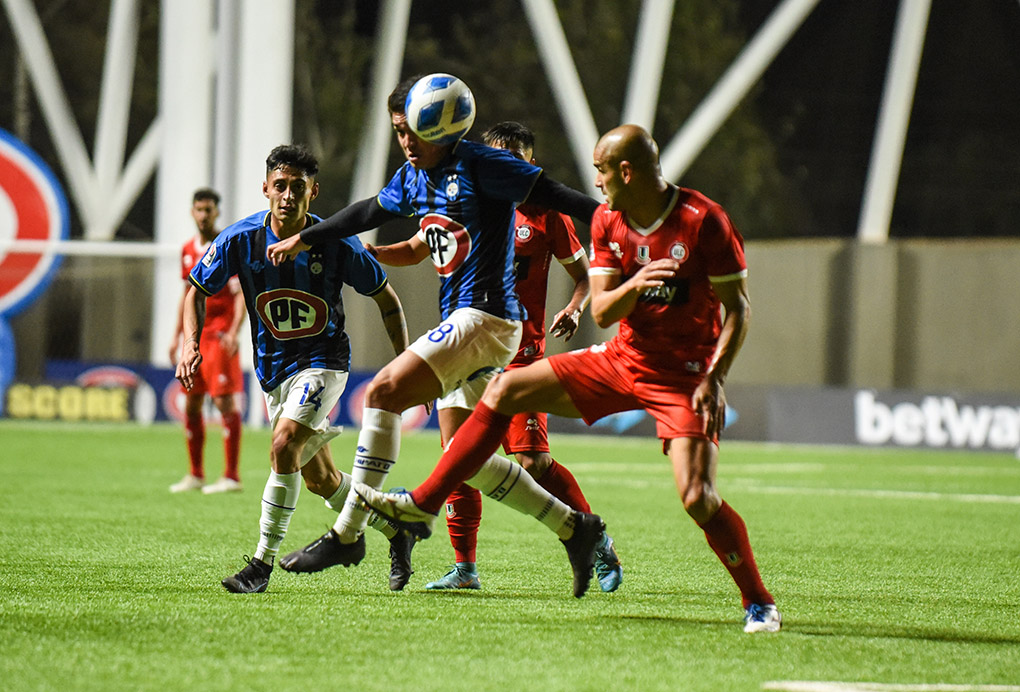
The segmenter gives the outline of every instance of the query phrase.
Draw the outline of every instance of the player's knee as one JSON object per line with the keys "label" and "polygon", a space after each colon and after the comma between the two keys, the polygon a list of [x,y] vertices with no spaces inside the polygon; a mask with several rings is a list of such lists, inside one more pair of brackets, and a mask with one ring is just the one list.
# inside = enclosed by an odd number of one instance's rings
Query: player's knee
{"label": "player's knee", "polygon": [[503,373],[498,375],[489,382],[483,395],[483,400],[489,408],[505,413],[517,412],[512,410],[514,406],[514,396],[513,377],[508,373]]}
{"label": "player's knee", "polygon": [[300,464],[300,454],[305,442],[298,439],[292,430],[284,428],[274,431],[271,446],[271,458],[273,462],[274,468],[287,469],[289,473],[296,471]]}
{"label": "player's knee", "polygon": [[685,510],[691,518],[700,524],[711,518],[719,508],[721,501],[713,488],[703,483],[692,483],[681,490],[680,494]]}
{"label": "player's knee", "polygon": [[546,453],[531,454],[525,453],[518,453],[516,457],[521,466],[536,480],[540,479],[548,470],[551,464],[552,460],[551,456]]}
{"label": "player's knee", "polygon": [[377,374],[369,384],[365,393],[365,407],[394,411],[399,404],[401,391],[400,382],[384,371]]}

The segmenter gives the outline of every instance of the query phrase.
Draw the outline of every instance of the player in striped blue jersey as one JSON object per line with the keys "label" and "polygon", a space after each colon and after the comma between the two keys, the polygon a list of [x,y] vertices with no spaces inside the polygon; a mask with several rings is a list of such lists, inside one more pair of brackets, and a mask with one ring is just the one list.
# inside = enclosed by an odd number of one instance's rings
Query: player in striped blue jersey
{"label": "player in striped blue jersey", "polygon": [[[399,217],[417,217],[420,229],[410,241],[392,246],[380,260],[389,265],[412,265],[430,256],[440,278],[441,322],[380,371],[367,389],[362,426],[352,472],[353,480],[379,489],[399,454],[401,413],[408,408],[436,399],[442,438],[447,445],[462,422],[469,416],[489,380],[512,360],[518,349],[523,312],[514,291],[514,212],[516,204],[525,201],[588,221],[597,205],[596,201],[551,179],[539,168],[504,151],[467,141],[441,146],[418,138],[406,122],[405,99],[415,81],[414,77],[398,86],[388,100],[391,122],[406,161],[379,195],[350,205],[323,222],[269,248],[269,258],[277,263],[296,258],[330,238],[351,236]],[[574,511],[539,486],[519,465],[495,454],[468,483],[522,512],[536,517],[564,541],[574,571],[574,595],[582,596],[590,581],[595,547],[602,537],[604,525],[598,516]],[[349,562],[351,554],[363,552],[363,532],[369,513],[353,491],[332,529],[304,549],[281,558],[281,566],[291,571],[310,572]],[[417,526],[421,537],[431,534],[431,526]]]}
{"label": "player in striped blue jersey", "polygon": [[[234,274],[239,277],[250,320],[256,374],[264,392],[274,434],[270,454],[272,470],[263,494],[259,544],[247,566],[222,582],[227,591],[248,593],[264,591],[296,503],[302,475],[308,488],[326,499],[327,505],[339,508],[350,488],[350,477],[337,471],[326,443],[340,432],[330,425],[329,416],[345,388],[351,361],[341,290],[344,284],[375,300],[396,353],[403,352],[408,342],[402,307],[381,266],[359,243],[346,238],[324,241],[293,263],[277,267],[266,259],[267,246],[322,221],[307,210],[318,192],[316,158],[299,146],[279,146],[269,154],[263,191],[271,206],[232,225],[219,234],[189,275],[191,286],[185,300],[183,324],[186,338],[175,375],[189,390],[202,358],[199,341],[204,320],[206,298],[222,289]],[[406,542],[409,536],[391,533]]]}

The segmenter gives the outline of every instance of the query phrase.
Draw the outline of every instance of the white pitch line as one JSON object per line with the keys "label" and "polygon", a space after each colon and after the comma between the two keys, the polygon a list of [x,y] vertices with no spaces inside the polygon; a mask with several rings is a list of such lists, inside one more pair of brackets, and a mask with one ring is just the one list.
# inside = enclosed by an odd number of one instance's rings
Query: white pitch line
{"label": "white pitch line", "polygon": [[973,503],[1012,504],[1020,504],[1020,496],[1012,495],[972,494],[870,489],[761,486],[751,483],[730,482],[727,486],[742,492],[756,492],[766,494],[787,494],[874,498],[879,499],[946,501]]}
{"label": "white pitch line", "polygon": [[1020,692],[1020,686],[1008,685],[938,684],[892,684],[861,682],[784,681],[771,681],[763,684],[762,688],[768,690],[775,690],[785,692]]}

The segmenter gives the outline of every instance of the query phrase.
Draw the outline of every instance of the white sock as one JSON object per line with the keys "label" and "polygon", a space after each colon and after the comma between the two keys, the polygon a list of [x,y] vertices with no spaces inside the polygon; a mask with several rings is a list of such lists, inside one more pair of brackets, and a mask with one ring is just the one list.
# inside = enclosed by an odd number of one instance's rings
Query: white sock
{"label": "white sock", "polygon": [[[328,498],[324,500],[326,507],[338,513],[342,511],[347,496],[351,487],[351,477],[347,474],[340,472],[341,476],[341,482],[336,492]],[[391,539],[397,533],[397,529],[392,524],[373,511],[368,518],[368,526],[382,533],[387,539]]]}
{"label": "white sock", "polygon": [[[402,420],[400,415],[379,409],[365,408],[363,412],[362,428],[358,438],[357,450],[351,475],[352,480],[364,483],[376,489],[380,489],[399,454]],[[364,530],[367,524],[369,512],[359,508],[359,499],[352,489],[348,494],[342,510],[334,526],[334,531],[339,534],[341,541],[345,543],[353,542]]]}
{"label": "white sock", "polygon": [[340,484],[337,490],[328,498],[323,499],[326,507],[338,513],[342,511],[344,502],[351,487],[351,476],[341,471],[340,472]]}
{"label": "white sock", "polygon": [[286,534],[290,519],[295,509],[301,486],[301,473],[280,474],[271,471],[263,493],[260,523],[260,540],[254,557],[271,565]]}
{"label": "white sock", "polygon": [[504,457],[495,454],[490,457],[476,474],[466,481],[467,485],[478,489],[489,497],[493,498],[522,513],[533,516],[563,539],[567,539],[573,535],[574,521],[573,510],[542,487],[519,465]]}

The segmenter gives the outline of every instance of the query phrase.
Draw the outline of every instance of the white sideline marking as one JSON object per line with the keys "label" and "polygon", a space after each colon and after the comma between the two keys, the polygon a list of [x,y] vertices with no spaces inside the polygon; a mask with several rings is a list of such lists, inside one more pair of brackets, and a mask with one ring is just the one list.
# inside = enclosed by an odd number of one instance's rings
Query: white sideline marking
{"label": "white sideline marking", "polygon": [[786,692],[1020,692],[1020,686],[1007,685],[937,684],[892,684],[861,682],[854,683],[844,682],[798,681],[771,681],[763,684],[762,688],[768,690],[776,690]]}
{"label": "white sideline marking", "polygon": [[[738,481],[726,484],[731,488],[744,492],[757,492],[767,494],[791,494],[875,498],[880,499],[950,501],[972,503],[1010,504],[1020,504],[1020,496],[1010,495],[973,494],[869,489],[760,486],[753,483],[742,483]],[[1020,692],[1019,686],[1016,691]]]}

